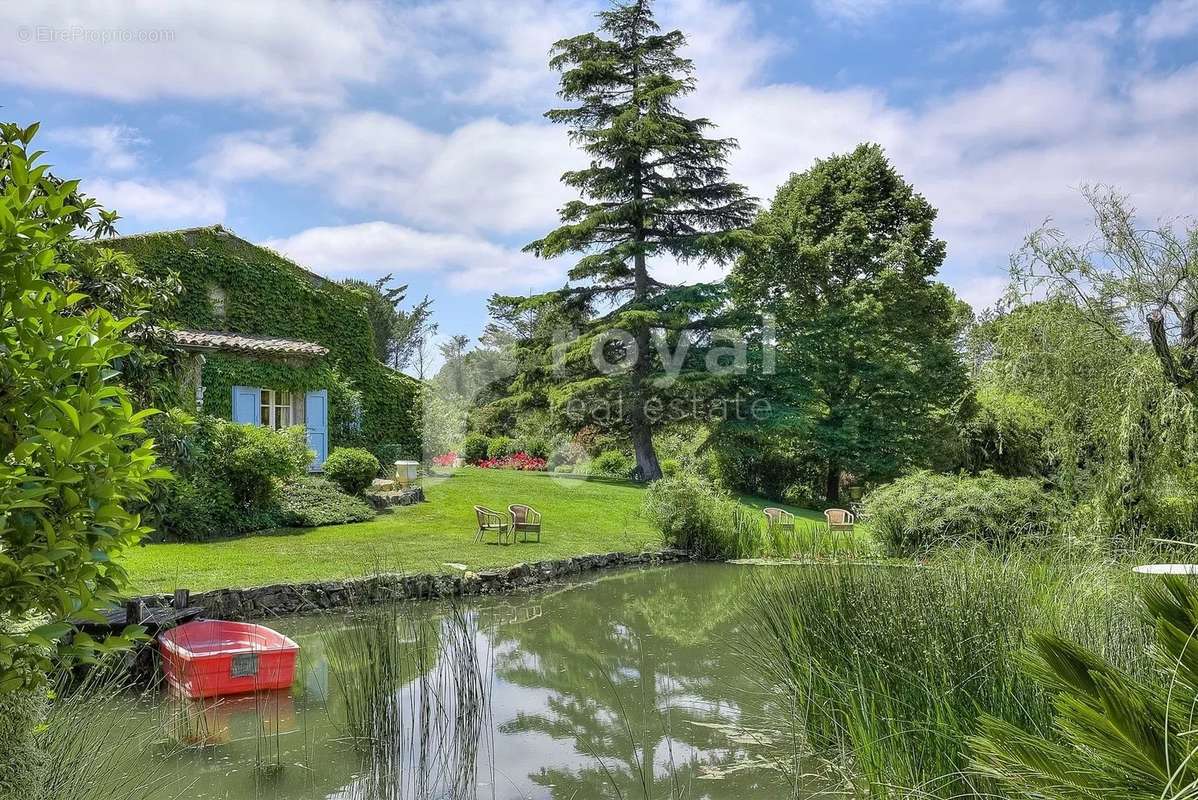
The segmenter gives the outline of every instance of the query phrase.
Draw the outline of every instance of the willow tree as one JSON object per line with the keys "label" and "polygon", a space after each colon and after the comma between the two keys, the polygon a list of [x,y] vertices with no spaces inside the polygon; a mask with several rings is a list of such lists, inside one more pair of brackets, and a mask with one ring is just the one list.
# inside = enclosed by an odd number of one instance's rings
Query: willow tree
{"label": "willow tree", "polygon": [[[1110,189],[1089,186],[1082,192],[1093,210],[1094,234],[1080,244],[1048,224],[1034,232],[1012,262],[1012,302],[1017,306],[1032,298],[1049,299],[1005,325],[1011,340],[1004,348],[1000,378],[1010,386],[1020,381],[1055,413],[1066,458],[1075,452],[1088,461],[1098,526],[1117,540],[1134,543],[1147,535],[1190,538],[1198,512],[1192,466],[1198,447],[1198,414],[1194,413],[1198,389],[1198,225],[1179,229],[1169,223],[1145,224],[1125,197]],[[1089,420],[1087,429],[1063,425],[1073,419]],[[1101,353],[1102,372],[1085,370],[1096,358]]]}
{"label": "willow tree", "polygon": [[569,126],[570,138],[591,157],[588,168],[564,173],[562,181],[582,195],[560,209],[561,226],[525,248],[541,257],[582,254],[569,273],[571,285],[557,294],[562,301],[593,302],[608,312],[592,320],[570,348],[569,369],[557,390],[557,402],[617,403],[619,424],[631,439],[641,477],[650,480],[661,476],[652,438],[655,422],[647,404],[667,401],[663,394],[702,382],[702,365],[691,359],[667,375],[649,347],[655,331],[676,347],[683,331],[710,331],[719,303],[703,288],[671,286],[654,277],[650,264],[660,257],[699,262],[727,260],[737,249],[756,205],[743,186],[728,181],[725,165],[735,140],[706,136],[713,125],[708,119],[683,116],[675,103],[695,89],[693,63],[679,54],[686,41],[680,30],[661,33],[647,0],[635,0],[599,13],[600,30],[556,42],[550,65],[562,73],[559,96],[574,106],[547,111],[548,120]]}

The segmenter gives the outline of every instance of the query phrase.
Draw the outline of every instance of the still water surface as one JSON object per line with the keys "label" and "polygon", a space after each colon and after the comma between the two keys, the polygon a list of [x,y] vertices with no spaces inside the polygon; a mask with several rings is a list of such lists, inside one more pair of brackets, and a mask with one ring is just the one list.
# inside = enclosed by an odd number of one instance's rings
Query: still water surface
{"label": "still water surface", "polygon": [[[756,798],[790,795],[778,772],[761,765],[762,748],[735,726],[749,727],[768,694],[760,692],[733,645],[742,622],[736,601],[753,568],[718,564],[694,564],[614,573],[529,594],[472,600],[452,609],[441,603],[420,603],[380,612],[416,617],[431,631],[428,663],[382,695],[394,708],[384,736],[367,746],[354,737],[339,664],[378,660],[361,634],[363,621],[349,616],[302,617],[269,621],[303,647],[295,684],[290,691],[197,704],[164,695],[132,700],[115,716],[113,736],[154,731],[150,754],[160,772],[160,797],[373,800],[377,798],[545,798],[577,800],[600,798]],[[484,701],[461,701],[462,653],[474,662]]]}

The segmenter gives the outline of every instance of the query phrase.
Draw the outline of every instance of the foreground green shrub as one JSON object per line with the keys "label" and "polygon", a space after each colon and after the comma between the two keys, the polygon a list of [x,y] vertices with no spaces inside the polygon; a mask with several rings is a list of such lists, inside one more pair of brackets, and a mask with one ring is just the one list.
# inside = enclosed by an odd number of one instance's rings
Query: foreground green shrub
{"label": "foreground green shrub", "polygon": [[347,494],[331,481],[316,477],[302,477],[284,486],[280,493],[280,524],[289,527],[309,527],[367,521],[374,518],[376,512],[369,503],[359,497]]}
{"label": "foreground green shrub", "polygon": [[378,460],[370,451],[357,448],[334,448],[325,461],[322,467],[324,476],[339,486],[348,494],[357,496],[363,494],[380,472],[380,465]]}
{"label": "foreground green shrub", "polygon": [[607,450],[596,455],[589,463],[588,474],[595,476],[627,479],[631,478],[636,465],[633,457],[617,450]]}
{"label": "foreground green shrub", "polygon": [[1060,499],[1044,490],[1040,481],[1024,478],[1012,479],[986,474],[976,477],[941,475],[920,470],[870,493],[864,500],[870,528],[892,552],[900,554],[925,553],[940,547],[976,542],[994,546],[1044,541],[1058,532],[1066,508]]}
{"label": "foreground green shrub", "polygon": [[154,497],[148,515],[166,537],[195,541],[276,527],[281,523],[278,502],[278,486],[306,474],[313,454],[307,447],[304,431],[299,426],[283,431],[238,424],[210,416],[194,418],[176,411],[162,417],[154,429],[163,460],[178,477]]}
{"label": "foreground green shrub", "polygon": [[662,478],[652,483],[646,493],[644,508],[646,515],[662,534],[666,546],[682,549],[710,558],[733,558],[752,554],[758,545],[759,528],[756,518],[742,513],[732,497],[707,480],[692,472],[682,472],[675,475]]}
{"label": "foreground green shrub", "polygon": [[[135,409],[128,392],[117,384],[118,366],[134,352],[126,336],[147,309],[139,308],[118,319],[106,309],[90,305],[87,297],[62,288],[70,264],[96,257],[79,252],[77,239],[98,237],[113,219],[77,190],[77,182],[54,179],[31,143],[39,127],[0,122],[0,388],[0,695],[42,683],[55,651],[67,658],[89,655],[95,644],[87,637],[65,638],[71,630],[69,619],[116,601],[127,579],[117,557],[149,533],[133,506],[149,497],[153,483],[169,476],[155,466],[155,454],[142,423],[155,412]],[[40,625],[17,629],[10,624],[36,618]],[[0,739],[0,751],[8,750],[8,742]]]}
{"label": "foreground green shrub", "polygon": [[488,439],[486,456],[490,459],[500,459],[508,457],[516,452],[516,441],[510,437],[504,436],[497,436]]}
{"label": "foreground green shrub", "polygon": [[471,464],[475,464],[488,458],[488,441],[487,437],[479,433],[471,433],[465,437],[458,451],[458,455],[463,459],[464,463]]}

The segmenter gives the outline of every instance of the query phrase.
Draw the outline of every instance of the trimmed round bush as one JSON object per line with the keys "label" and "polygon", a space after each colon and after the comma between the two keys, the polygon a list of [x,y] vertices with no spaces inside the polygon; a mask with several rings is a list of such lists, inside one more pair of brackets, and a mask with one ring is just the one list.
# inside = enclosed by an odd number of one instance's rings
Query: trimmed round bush
{"label": "trimmed round bush", "polygon": [[515,440],[510,437],[504,436],[496,436],[488,440],[487,447],[487,458],[492,459],[499,459],[506,458],[517,452],[516,444]]}
{"label": "trimmed round bush", "polygon": [[1004,478],[988,472],[976,477],[948,475],[919,471],[901,478],[870,493],[864,502],[869,526],[892,553],[905,555],[929,552],[942,547],[973,543],[995,546],[1044,541],[1057,533],[1066,508],[1060,498],[1046,491],[1038,480],[1026,478]]}
{"label": "trimmed round bush", "polygon": [[631,477],[635,467],[635,461],[631,456],[616,450],[609,450],[600,453],[592,459],[589,465],[588,473],[593,476],[627,479]]}
{"label": "trimmed round bush", "polygon": [[325,461],[323,467],[324,477],[336,484],[346,493],[355,496],[363,494],[380,472],[380,465],[378,460],[370,451],[359,448],[334,448]]}
{"label": "trimmed round bush", "polygon": [[488,458],[488,439],[480,433],[471,433],[466,436],[457,452],[466,464],[475,464]]}

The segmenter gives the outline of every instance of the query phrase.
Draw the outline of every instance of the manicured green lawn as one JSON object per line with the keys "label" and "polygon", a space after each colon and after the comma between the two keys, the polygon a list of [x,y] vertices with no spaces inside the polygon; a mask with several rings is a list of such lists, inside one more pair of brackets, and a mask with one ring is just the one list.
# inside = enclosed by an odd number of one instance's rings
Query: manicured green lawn
{"label": "manicured green lawn", "polygon": [[[571,479],[544,473],[463,468],[450,477],[425,479],[426,502],[416,506],[397,508],[369,522],[261,533],[246,537],[199,543],[152,544],[132,550],[122,559],[136,592],[168,592],[178,587],[199,590],[351,578],[382,572],[448,572],[443,565],[450,561],[476,570],[589,553],[632,551],[661,546],[659,535],[641,515],[644,487],[630,482]],[[501,510],[516,502],[528,503],[544,513],[542,541],[504,546],[475,543],[474,504]],[[758,498],[742,498],[746,504],[759,508],[770,504]],[[789,509],[804,517],[819,518],[818,512]]]}

